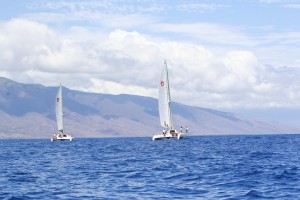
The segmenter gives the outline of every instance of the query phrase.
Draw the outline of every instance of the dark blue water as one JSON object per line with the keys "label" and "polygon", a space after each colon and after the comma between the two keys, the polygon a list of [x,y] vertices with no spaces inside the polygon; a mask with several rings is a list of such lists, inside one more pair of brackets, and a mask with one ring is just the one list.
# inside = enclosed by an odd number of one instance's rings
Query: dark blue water
{"label": "dark blue water", "polygon": [[149,138],[83,139],[76,139],[72,142],[50,142],[50,140],[0,140],[0,199],[260,199],[300,199],[300,135],[273,135],[271,136],[220,136],[190,137],[180,140],[163,140],[154,142]]}

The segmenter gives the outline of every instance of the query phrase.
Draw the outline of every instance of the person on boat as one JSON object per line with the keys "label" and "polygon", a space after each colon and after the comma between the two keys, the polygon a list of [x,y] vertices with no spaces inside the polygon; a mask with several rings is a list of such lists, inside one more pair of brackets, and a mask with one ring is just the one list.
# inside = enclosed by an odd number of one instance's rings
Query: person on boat
{"label": "person on boat", "polygon": [[166,132],[165,128],[164,130],[163,128],[163,134],[165,137]]}
{"label": "person on boat", "polygon": [[185,132],[188,133],[188,127],[186,125],[186,129]]}
{"label": "person on boat", "polygon": [[180,128],[180,133],[182,133],[182,125]]}

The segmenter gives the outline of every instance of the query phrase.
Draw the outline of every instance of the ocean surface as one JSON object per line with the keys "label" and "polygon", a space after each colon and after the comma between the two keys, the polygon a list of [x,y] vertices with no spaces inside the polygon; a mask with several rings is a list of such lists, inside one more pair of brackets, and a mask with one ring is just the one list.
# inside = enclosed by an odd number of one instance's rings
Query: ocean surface
{"label": "ocean surface", "polygon": [[77,139],[71,142],[53,142],[49,140],[0,140],[0,199],[117,199],[233,199],[300,199],[300,135],[262,135],[258,136],[210,136],[188,137],[181,140],[173,139],[152,142],[151,138]]}

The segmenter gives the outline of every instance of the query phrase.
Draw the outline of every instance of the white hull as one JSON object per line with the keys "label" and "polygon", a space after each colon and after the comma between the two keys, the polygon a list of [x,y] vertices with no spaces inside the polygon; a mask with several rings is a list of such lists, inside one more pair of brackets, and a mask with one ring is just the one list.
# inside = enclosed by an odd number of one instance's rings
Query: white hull
{"label": "white hull", "polygon": [[182,134],[180,133],[175,132],[171,134],[170,133],[162,134],[157,134],[153,135],[152,140],[155,141],[155,140],[168,139],[173,138],[182,139]]}
{"label": "white hull", "polygon": [[62,141],[67,140],[72,141],[74,139],[71,135],[67,135],[66,134],[62,135],[54,135],[51,139],[51,141],[55,141],[59,140]]}

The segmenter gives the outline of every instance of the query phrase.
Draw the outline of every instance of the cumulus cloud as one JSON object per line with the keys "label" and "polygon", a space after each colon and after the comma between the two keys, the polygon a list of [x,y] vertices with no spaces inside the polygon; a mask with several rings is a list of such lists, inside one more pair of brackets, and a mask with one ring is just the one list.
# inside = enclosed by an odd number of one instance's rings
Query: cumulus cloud
{"label": "cumulus cloud", "polygon": [[[60,82],[67,87],[84,91],[119,94],[124,93],[156,97],[160,73],[165,58],[169,67],[171,91],[173,100],[187,104],[213,108],[240,107],[288,106],[295,103],[300,97],[300,84],[297,78],[300,73],[300,69],[287,67],[281,70],[261,64],[255,52],[247,50],[231,50],[221,54],[217,54],[204,46],[186,42],[170,41],[159,38],[153,38],[136,31],[128,31],[117,29],[106,34],[84,27],[74,27],[62,33],[42,23],[21,19],[0,22],[0,75],[22,82],[31,83],[39,83],[49,86],[56,86]],[[289,74],[286,70],[292,70]]]}
{"label": "cumulus cloud", "polygon": [[[0,49],[2,53],[0,57],[1,67],[2,74],[10,74],[13,79],[16,75],[19,81],[30,82],[37,75],[46,79],[43,83],[50,85],[55,78],[66,81],[73,88],[84,88],[87,90],[95,85],[89,80],[93,78],[126,85],[124,86],[136,85],[140,87],[151,86],[153,76],[150,72],[153,68],[153,60],[158,60],[159,54],[154,50],[158,48],[155,44],[148,41],[136,32],[128,32],[117,30],[105,36],[101,35],[95,35],[86,30],[84,31],[76,29],[71,30],[70,35],[59,34],[44,24],[21,19],[16,19],[0,23]],[[49,77],[48,82],[46,77]]]}
{"label": "cumulus cloud", "polygon": [[0,25],[1,32],[0,33],[0,47],[2,52],[1,57],[2,68],[17,70],[24,70],[32,68],[32,61],[36,55],[45,54],[49,48],[59,49],[60,43],[55,40],[56,36],[54,32],[49,29],[45,25],[32,22],[24,20],[12,20],[8,22],[1,22]]}

